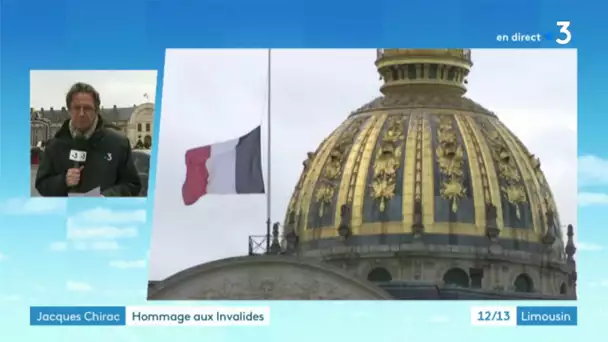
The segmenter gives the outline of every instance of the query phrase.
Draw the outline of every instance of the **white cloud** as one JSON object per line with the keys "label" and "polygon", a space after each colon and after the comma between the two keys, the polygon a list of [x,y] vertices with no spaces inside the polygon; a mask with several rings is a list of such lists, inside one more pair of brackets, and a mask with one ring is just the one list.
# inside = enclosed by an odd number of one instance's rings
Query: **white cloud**
{"label": "white cloud", "polygon": [[63,251],[68,249],[80,251],[112,251],[120,249],[121,247],[117,240],[136,238],[138,235],[138,225],[146,222],[146,211],[141,209],[123,210],[114,210],[98,207],[93,209],[80,212],[68,218],[66,226],[66,241],[52,242],[50,250],[57,251]]}
{"label": "white cloud", "polygon": [[147,264],[146,260],[140,259],[142,260],[133,260],[129,261],[125,260],[116,260],[112,261],[109,263],[110,267],[121,269],[143,268],[145,268]]}
{"label": "white cloud", "polygon": [[581,184],[581,186],[590,185],[608,185],[608,160],[592,155],[588,155],[579,157],[578,162],[578,171],[579,181]]}
{"label": "white cloud", "polygon": [[448,317],[446,316],[440,315],[436,315],[431,317],[430,316],[429,322],[434,323],[446,323],[450,321]]}
{"label": "white cloud", "polygon": [[146,223],[146,210],[141,209],[135,210],[114,210],[98,207],[93,209],[81,212],[70,218],[70,219],[79,223],[113,224],[142,223]]}
{"label": "white cloud", "polygon": [[138,229],[135,227],[125,227],[121,228],[112,226],[102,226],[86,227],[70,225],[68,220],[67,234],[67,238],[71,240],[83,240],[87,239],[91,240],[98,239],[112,239],[133,238],[138,236]]}
{"label": "white cloud", "polygon": [[6,260],[8,258],[7,255],[6,255],[1,252],[0,253],[0,261]]}
{"label": "white cloud", "polygon": [[115,250],[121,248],[115,240],[134,238],[138,236],[138,229],[137,225],[145,223],[146,219],[146,211],[141,209],[133,210],[113,210],[100,207],[93,209],[81,212],[68,218],[67,222],[66,239],[76,250],[89,250],[100,251]]}
{"label": "white cloud", "polygon": [[21,296],[15,295],[2,295],[4,296],[0,296],[0,302],[11,302],[18,301],[22,299]]}
{"label": "white cloud", "polygon": [[368,311],[360,310],[353,310],[355,311],[350,311],[350,316],[353,318],[366,318],[371,316],[371,315]]}
{"label": "white cloud", "polygon": [[77,292],[87,292],[92,291],[92,286],[87,283],[83,282],[68,280],[66,286],[66,287],[68,291]]}
{"label": "white cloud", "polygon": [[26,199],[20,198],[10,199],[0,205],[0,210],[3,214],[10,215],[63,215],[66,213],[67,203],[65,199],[61,198],[49,198],[37,197],[35,198],[30,198]]}
{"label": "white cloud", "polygon": [[63,241],[54,241],[56,242],[52,242],[49,247],[50,250],[56,252],[61,252],[66,250],[67,248],[67,242]]}
{"label": "white cloud", "polygon": [[600,281],[591,282],[590,285],[592,287],[608,287],[608,279],[598,280]]}
{"label": "white cloud", "polygon": [[578,202],[579,206],[585,206],[604,205],[608,205],[608,194],[602,193],[583,192],[578,194]]}
{"label": "white cloud", "polygon": [[599,251],[604,249],[604,246],[594,243],[577,242],[576,245],[577,251]]}
{"label": "white cloud", "polygon": [[137,297],[140,299],[145,300],[145,299],[147,295],[147,290],[137,289],[118,288],[120,289],[106,289],[102,291],[102,295],[103,294],[110,297],[120,297],[124,298],[128,297],[132,299],[133,297]]}
{"label": "white cloud", "polygon": [[113,240],[106,240],[104,241],[57,241],[51,243],[49,249],[56,252],[62,252],[71,249],[79,251],[112,251],[117,250],[121,248],[117,242]]}
{"label": "white cloud", "polygon": [[36,292],[40,293],[45,292],[47,292],[48,288],[46,286],[36,283],[31,283],[30,285],[32,289]]}
{"label": "white cloud", "polygon": [[121,248],[119,244],[115,241],[110,240],[108,241],[79,241],[74,245],[75,249],[85,251],[83,250],[98,251],[112,251],[117,250]]}

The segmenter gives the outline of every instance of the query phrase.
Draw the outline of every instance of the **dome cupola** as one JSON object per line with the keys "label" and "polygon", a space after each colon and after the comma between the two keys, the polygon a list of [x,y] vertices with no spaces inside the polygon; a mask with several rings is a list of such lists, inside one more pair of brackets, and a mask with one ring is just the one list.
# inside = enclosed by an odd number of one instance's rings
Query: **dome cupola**
{"label": "dome cupola", "polygon": [[427,89],[430,85],[434,91],[451,90],[463,95],[466,91],[466,78],[472,65],[470,49],[377,49],[377,55],[376,66],[384,82],[381,88],[381,93],[401,92],[422,89]]}

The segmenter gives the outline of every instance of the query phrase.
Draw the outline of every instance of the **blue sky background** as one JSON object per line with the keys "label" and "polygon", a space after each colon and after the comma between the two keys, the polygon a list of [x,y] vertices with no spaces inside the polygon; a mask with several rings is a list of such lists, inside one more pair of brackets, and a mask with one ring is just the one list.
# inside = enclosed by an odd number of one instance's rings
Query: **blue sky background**
{"label": "blue sky background", "polygon": [[608,72],[604,65],[605,48],[597,43],[608,34],[608,27],[601,26],[602,5],[595,3],[593,10],[566,1],[506,2],[453,1],[408,3],[395,1],[330,3],[326,2],[243,1],[214,2],[144,0],[99,2],[86,5],[79,1],[54,1],[2,0],[0,10],[0,246],[0,334],[8,341],[164,341],[169,338],[185,340],[241,341],[252,334],[267,341],[301,341],[338,339],[354,341],[426,340],[448,339],[455,341],[492,337],[493,341],[511,341],[515,338],[547,338],[547,328],[503,328],[500,333],[494,328],[475,328],[468,325],[471,302],[301,303],[271,303],[271,327],[243,328],[68,328],[28,327],[28,305],[143,305],[147,278],[146,260],[149,243],[153,187],[150,200],[68,199],[29,199],[29,69],[158,69],[159,87],[156,98],[160,99],[164,53],[166,47],[435,47],[457,46],[476,47],[557,47],[551,40],[540,44],[500,44],[495,41],[496,34],[523,32],[557,36],[556,20],[572,20],[573,39],[569,47],[579,48],[579,200],[579,240],[584,247],[578,254],[579,276],[579,326],[550,333],[553,341],[569,341],[582,335],[598,334],[608,315],[602,307],[608,303],[608,271],[604,270],[608,254],[608,234],[602,225],[608,202],[608,154],[604,147],[607,108],[603,86]]}

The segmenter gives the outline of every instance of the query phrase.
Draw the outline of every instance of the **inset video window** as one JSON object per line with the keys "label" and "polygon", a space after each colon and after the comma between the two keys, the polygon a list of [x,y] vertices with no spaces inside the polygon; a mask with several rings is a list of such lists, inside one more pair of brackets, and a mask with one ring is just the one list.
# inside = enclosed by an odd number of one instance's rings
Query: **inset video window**
{"label": "inset video window", "polygon": [[327,300],[331,299],[446,300],[577,299],[575,245],[577,210],[577,50],[505,49],[403,49],[317,50],[310,49],[270,50],[167,50],[166,59],[151,248],[148,300],[256,299]]}
{"label": "inset video window", "polygon": [[62,71],[34,70],[30,74],[30,145],[31,195],[47,197],[147,197],[151,151],[153,147],[154,105],[157,71],[90,70],[84,71],[66,70]]}

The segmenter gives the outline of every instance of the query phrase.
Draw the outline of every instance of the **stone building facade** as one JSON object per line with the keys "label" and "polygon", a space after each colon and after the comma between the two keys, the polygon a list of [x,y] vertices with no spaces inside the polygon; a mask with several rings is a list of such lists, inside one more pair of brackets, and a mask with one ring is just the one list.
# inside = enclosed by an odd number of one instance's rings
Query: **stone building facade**
{"label": "stone building facade", "polygon": [[235,299],[239,300],[272,299],[306,299],[310,300],[335,299],[390,299],[391,297],[387,292],[367,282],[356,279],[346,272],[323,264],[296,258],[281,256],[264,255],[253,258],[247,257],[240,257],[221,260],[191,268],[168,279],[161,284],[151,283],[149,289],[149,299],[173,300]]}
{"label": "stone building facade", "polygon": [[[111,123],[127,135],[133,147],[149,149],[152,145],[154,128],[154,103],[145,103],[140,105],[134,105],[131,107],[120,107],[114,106],[110,108],[101,108],[101,115],[107,123]],[[30,109],[30,118],[31,122],[30,127],[31,132],[30,137],[30,143],[32,147],[53,137],[65,120],[69,119],[69,114],[66,108],[55,109],[51,108]]]}

